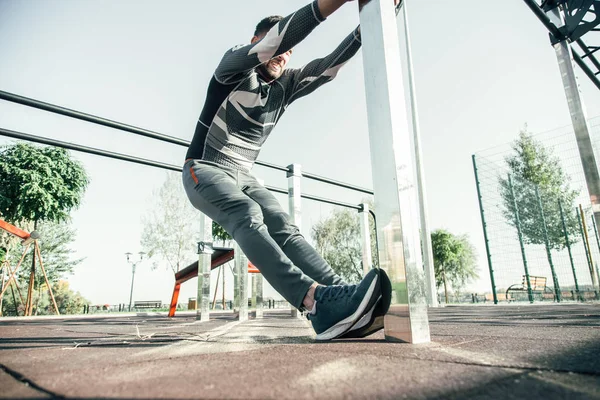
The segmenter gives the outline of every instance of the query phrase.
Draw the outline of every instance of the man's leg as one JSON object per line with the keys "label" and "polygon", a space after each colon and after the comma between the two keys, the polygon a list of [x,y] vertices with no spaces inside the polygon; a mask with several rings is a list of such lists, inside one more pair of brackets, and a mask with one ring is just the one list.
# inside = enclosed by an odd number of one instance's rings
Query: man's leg
{"label": "man's leg", "polygon": [[341,277],[336,274],[330,266],[312,246],[303,237],[295,225],[291,224],[289,216],[282,208],[276,198],[263,186],[258,183],[254,177],[248,174],[243,174],[243,192],[260,205],[269,234],[292,262],[306,274],[317,282],[324,285],[341,285],[345,283]]}
{"label": "man's leg", "polygon": [[222,226],[225,230],[231,234],[250,261],[258,267],[267,281],[289,302],[296,307],[300,308],[309,289],[315,282],[306,275],[290,261],[270,235],[263,221],[263,215],[260,206],[240,190],[234,178],[219,168],[189,160],[183,168],[183,179],[184,187],[190,200],[195,207]]}

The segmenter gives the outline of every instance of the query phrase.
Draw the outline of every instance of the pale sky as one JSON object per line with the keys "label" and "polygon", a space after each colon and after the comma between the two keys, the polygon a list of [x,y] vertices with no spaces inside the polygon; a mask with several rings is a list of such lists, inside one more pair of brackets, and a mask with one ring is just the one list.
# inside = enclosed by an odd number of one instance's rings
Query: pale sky
{"label": "pale sky", "polygon": [[[222,54],[233,45],[249,42],[257,22],[266,15],[287,14],[306,4],[308,0],[200,1],[144,1],[0,0],[0,89],[170,135],[190,140],[203,103],[208,82]],[[491,290],[471,161],[473,152],[512,141],[526,122],[531,132],[541,132],[571,124],[554,52],[545,29],[522,1],[460,0],[408,0],[414,66],[431,229],[445,228],[456,234],[468,234],[478,250],[481,280],[472,286],[476,290]],[[94,303],[128,302],[131,272],[123,253],[140,251],[141,218],[148,209],[153,190],[162,184],[165,172],[157,169],[73,152],[92,178],[81,208],[72,215],[78,234],[74,246],[78,256],[87,258],[70,279],[71,285]],[[259,159],[281,165],[300,163],[305,171],[372,188],[361,51],[341,72],[334,81],[290,107],[264,147]],[[181,165],[187,149],[2,101],[0,105],[0,127]],[[355,4],[348,4],[326,21],[295,49],[290,66],[297,67],[316,57],[328,54],[359,23]],[[149,270],[149,263],[141,263],[136,274],[135,300],[169,300],[173,282],[172,272]],[[307,193],[357,204],[363,196],[303,180],[303,187]],[[330,206],[304,200],[302,226],[307,237],[311,226],[332,211]],[[597,116],[600,99],[598,90],[577,70],[589,117]],[[284,174],[256,167],[254,172],[269,185],[287,187]],[[181,299],[195,295],[195,283],[186,284]],[[286,197],[278,196],[287,210]],[[12,142],[0,137],[0,145]]]}

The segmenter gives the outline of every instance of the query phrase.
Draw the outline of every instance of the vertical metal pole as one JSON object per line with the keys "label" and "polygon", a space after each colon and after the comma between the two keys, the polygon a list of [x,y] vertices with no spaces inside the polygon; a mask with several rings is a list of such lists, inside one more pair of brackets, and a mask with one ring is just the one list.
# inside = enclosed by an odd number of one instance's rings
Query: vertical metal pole
{"label": "vertical metal pole", "polygon": [[134,280],[136,267],[136,263],[134,261],[132,264],[132,277],[130,293],[129,306],[129,307],[128,311],[131,312],[132,306],[132,297],[134,285]]}
{"label": "vertical metal pole", "polygon": [[[288,190],[289,212],[291,222],[302,232],[301,191],[301,187],[302,169],[300,164],[292,164],[287,167],[288,171],[286,176],[288,179]],[[290,305],[291,309],[291,316],[294,317],[302,316],[294,306]]]}
{"label": "vertical metal pole", "polygon": [[408,0],[404,0],[402,6],[407,68],[411,115],[412,121],[414,150],[416,169],[416,180],[418,193],[421,231],[421,239],[427,296],[428,306],[435,307],[439,306],[437,299],[437,295],[431,238],[431,234],[429,225],[427,199],[424,169],[422,159],[420,132],[416,96],[416,91],[414,78],[408,19],[407,4]]}
{"label": "vertical metal pole", "polygon": [[263,318],[263,308],[264,310],[263,303],[263,278],[262,274],[258,273],[254,273],[252,276],[252,287],[253,291],[252,300],[252,304],[255,309],[256,318]]}
{"label": "vertical metal pole", "polygon": [[567,227],[561,200],[558,200],[559,207],[565,239],[566,246],[568,250],[569,257],[574,279],[577,296],[577,299],[581,299],[581,295],[579,289],[576,271],[573,258],[572,253]]}
{"label": "vertical metal pole", "polygon": [[549,245],[549,241],[547,227],[546,223],[544,210],[539,191],[539,187],[535,186],[535,191],[541,218],[544,236],[547,257],[550,267],[554,285],[554,289],[557,301],[557,302],[561,302],[561,292],[558,279],[555,270],[551,253],[551,250]]}
{"label": "vertical metal pole", "polygon": [[370,226],[369,223],[369,205],[365,203],[360,204],[361,209],[359,211],[360,228],[361,236],[361,249],[362,255],[363,273],[366,274],[372,269],[373,265],[371,250]]}
{"label": "vertical metal pole", "polygon": [[[596,241],[600,252],[600,239],[598,235],[598,232],[597,227],[595,222],[595,218],[592,218],[592,223],[594,230]],[[600,284],[600,278],[598,266],[599,265],[595,264],[595,268],[598,281]]]}
{"label": "vertical metal pole", "polygon": [[236,241],[234,248],[234,258],[235,262],[234,273],[234,313],[238,313],[238,317],[239,321],[246,321],[248,318],[248,260]]}
{"label": "vertical metal pole", "polygon": [[414,149],[412,145],[404,93],[404,87],[401,70],[402,66],[394,4],[387,0],[373,0],[363,6],[360,16],[366,96],[372,169],[377,221],[378,250],[380,267],[388,272],[392,285],[392,304],[384,320],[385,336],[387,340],[413,343],[430,342],[430,335],[427,311],[426,286],[420,247],[417,191],[413,166]]}
{"label": "vertical metal pole", "polygon": [[579,209],[581,216],[581,221],[587,253],[588,253],[589,268],[593,286],[595,290],[597,290],[598,280],[594,270],[594,265],[589,238],[585,218],[585,214],[583,210],[581,203]]}
{"label": "vertical metal pole", "polygon": [[476,183],[479,204],[482,223],[484,238],[489,269],[494,302],[494,304],[498,304],[497,292],[495,282],[494,272],[493,267],[491,254],[489,246],[489,241],[487,231],[487,226],[486,222],[485,217],[479,180],[475,154],[473,154],[472,159]]}
{"label": "vertical metal pole", "polygon": [[517,230],[521,251],[523,263],[526,279],[528,296],[530,303],[534,303],[533,295],[531,287],[530,278],[523,240],[522,235],[519,213],[513,186],[512,182],[512,178],[509,173],[508,178],[510,191],[513,199],[513,204],[515,211],[515,219]]}
{"label": "vertical metal pole", "polygon": [[198,243],[198,275],[196,319],[202,321],[209,321],[210,309],[210,286],[211,264],[213,251],[212,232],[212,220],[203,214],[200,214],[200,240]]}
{"label": "vertical metal pole", "polygon": [[[580,156],[594,215],[597,224],[600,223],[600,176],[590,137],[590,131],[587,119],[586,111],[575,73],[573,59],[572,51],[568,41],[564,40],[553,45],[557,58],[565,92]],[[550,20],[559,28],[564,25],[564,19],[563,12],[557,7],[547,13]]]}
{"label": "vertical metal pole", "polygon": [[[592,269],[591,264],[588,248],[586,244],[584,228],[582,221],[582,217],[581,217],[579,208],[577,206],[576,208],[576,212],[580,229],[580,231],[582,239],[582,243],[584,247],[587,262],[589,271]],[[593,278],[592,281],[593,283]]]}

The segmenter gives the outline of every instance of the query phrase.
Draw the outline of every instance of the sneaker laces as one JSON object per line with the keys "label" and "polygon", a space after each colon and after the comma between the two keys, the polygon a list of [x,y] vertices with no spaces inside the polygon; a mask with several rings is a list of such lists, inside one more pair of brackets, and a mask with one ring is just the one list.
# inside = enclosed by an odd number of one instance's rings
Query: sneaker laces
{"label": "sneaker laces", "polygon": [[325,286],[320,292],[319,300],[323,301],[326,300],[330,301],[339,298],[348,296],[355,289],[356,285],[335,285],[333,286]]}

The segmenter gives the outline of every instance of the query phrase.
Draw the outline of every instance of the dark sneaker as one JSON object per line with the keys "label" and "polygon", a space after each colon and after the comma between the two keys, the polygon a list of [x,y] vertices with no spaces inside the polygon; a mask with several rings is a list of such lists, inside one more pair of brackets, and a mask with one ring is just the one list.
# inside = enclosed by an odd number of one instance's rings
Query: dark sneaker
{"label": "dark sneaker", "polygon": [[392,288],[390,279],[384,270],[380,268],[379,273],[380,279],[381,297],[373,307],[357,321],[355,325],[339,338],[362,338],[370,335],[380,330],[384,327],[384,317],[389,309],[391,302],[391,296]]}
{"label": "dark sneaker", "polygon": [[308,319],[311,321],[313,328],[317,334],[316,340],[330,340],[336,338],[345,333],[361,318],[364,313],[373,308],[380,296],[380,289],[379,274],[377,269],[373,269],[368,273],[358,285],[328,286],[318,286],[315,291],[316,309],[315,314],[308,314]]}

